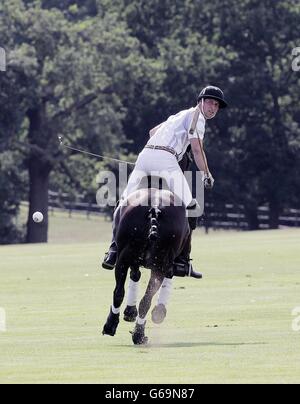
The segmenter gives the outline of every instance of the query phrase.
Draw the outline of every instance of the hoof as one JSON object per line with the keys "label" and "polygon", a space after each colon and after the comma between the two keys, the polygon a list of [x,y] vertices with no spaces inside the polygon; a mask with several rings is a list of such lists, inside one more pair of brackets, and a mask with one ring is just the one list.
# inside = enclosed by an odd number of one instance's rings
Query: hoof
{"label": "hoof", "polygon": [[105,324],[103,328],[102,335],[107,335],[114,336],[116,333],[117,328],[119,323],[119,319],[120,315],[119,314],[115,314],[110,311],[110,313]]}
{"label": "hoof", "polygon": [[148,342],[148,337],[145,336],[145,324],[143,325],[136,324],[136,326],[133,332],[132,333],[132,340],[135,346],[136,345],[146,345]]}
{"label": "hoof", "polygon": [[137,317],[138,313],[136,306],[127,306],[124,312],[124,321],[129,322],[135,322]]}
{"label": "hoof", "polygon": [[161,304],[158,305],[153,308],[152,313],[152,319],[153,323],[157,324],[161,324],[164,320],[166,316],[167,312],[165,305]]}

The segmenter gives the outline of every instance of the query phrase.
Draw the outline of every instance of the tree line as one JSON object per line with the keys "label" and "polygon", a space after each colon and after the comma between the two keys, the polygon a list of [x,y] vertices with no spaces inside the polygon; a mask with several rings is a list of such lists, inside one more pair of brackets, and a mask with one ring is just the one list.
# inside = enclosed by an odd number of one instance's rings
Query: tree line
{"label": "tree line", "polygon": [[[0,73],[1,92],[0,101],[0,243],[23,242],[46,242],[48,226],[48,189],[79,191],[88,199],[95,198],[95,185],[92,180],[103,163],[63,150],[58,143],[58,135],[80,148],[117,157],[138,153],[146,142],[149,130],[172,114],[195,105],[198,93],[204,85],[213,84],[223,88],[231,107],[209,124],[205,144],[211,168],[216,180],[216,188],[205,198],[217,206],[225,203],[244,204],[250,229],[258,229],[257,206],[267,203],[270,208],[270,228],[277,228],[279,216],[283,207],[299,207],[300,193],[299,177],[300,121],[300,73],[293,68],[292,50],[300,46],[300,2],[295,0],[264,1],[248,0],[201,1],[179,0],[2,0],[0,7],[0,46],[7,52],[7,70]],[[14,224],[21,200],[28,200],[30,204],[28,224],[24,232]],[[45,220],[41,226],[34,226],[30,218],[35,210],[45,211]]]}

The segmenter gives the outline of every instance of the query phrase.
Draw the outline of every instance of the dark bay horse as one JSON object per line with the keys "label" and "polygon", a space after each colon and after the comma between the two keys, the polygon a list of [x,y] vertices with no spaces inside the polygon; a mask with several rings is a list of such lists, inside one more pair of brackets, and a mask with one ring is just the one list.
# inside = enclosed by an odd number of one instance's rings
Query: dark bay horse
{"label": "dark bay horse", "polygon": [[103,329],[103,334],[114,336],[118,327],[120,315],[119,311],[125,295],[125,283],[129,268],[131,268],[131,279],[140,280],[140,267],[151,269],[151,277],[145,294],[139,305],[137,324],[132,334],[133,344],[143,344],[147,342],[145,335],[145,320],[154,296],[160,288],[165,277],[172,277],[173,265],[174,260],[184,248],[191,233],[184,204],[175,204],[175,197],[170,191],[151,188],[138,190],[122,203],[116,218],[116,239],[118,247],[118,257],[115,269],[115,275],[116,285],[113,296],[113,305]]}

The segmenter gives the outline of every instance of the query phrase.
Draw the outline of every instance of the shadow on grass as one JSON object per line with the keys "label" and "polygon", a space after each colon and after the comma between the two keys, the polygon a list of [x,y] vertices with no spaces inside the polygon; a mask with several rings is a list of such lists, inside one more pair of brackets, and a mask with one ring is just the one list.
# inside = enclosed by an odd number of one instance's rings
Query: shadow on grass
{"label": "shadow on grass", "polygon": [[154,348],[189,348],[205,346],[237,346],[258,345],[262,345],[266,344],[265,342],[249,343],[228,343],[208,342],[194,342],[196,343],[191,342],[191,343],[185,342],[181,342],[175,343],[177,342],[173,343],[166,343],[158,344],[152,343],[154,344],[149,343],[149,347]]}
{"label": "shadow on grass", "polygon": [[[163,343],[152,343],[150,342],[146,345],[139,345],[135,346],[137,348],[192,348],[196,347],[217,346],[237,346],[235,347],[241,346],[262,345],[267,345],[267,343],[266,342],[242,343],[229,343],[207,342],[185,342]],[[132,343],[131,345],[115,345],[118,347],[134,347]]]}

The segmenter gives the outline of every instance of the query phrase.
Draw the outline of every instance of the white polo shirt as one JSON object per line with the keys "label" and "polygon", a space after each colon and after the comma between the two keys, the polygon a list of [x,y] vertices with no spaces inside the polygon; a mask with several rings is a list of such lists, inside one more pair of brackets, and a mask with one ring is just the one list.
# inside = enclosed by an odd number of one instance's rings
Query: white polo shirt
{"label": "white polo shirt", "polygon": [[193,135],[189,134],[189,132],[197,106],[186,110],[181,111],[175,115],[170,116],[160,127],[148,142],[147,145],[168,147],[174,149],[179,157],[179,161],[181,160],[187,149],[190,144],[190,140],[199,138],[203,141],[205,133],[205,125],[206,121],[202,113],[200,112],[195,131]]}

